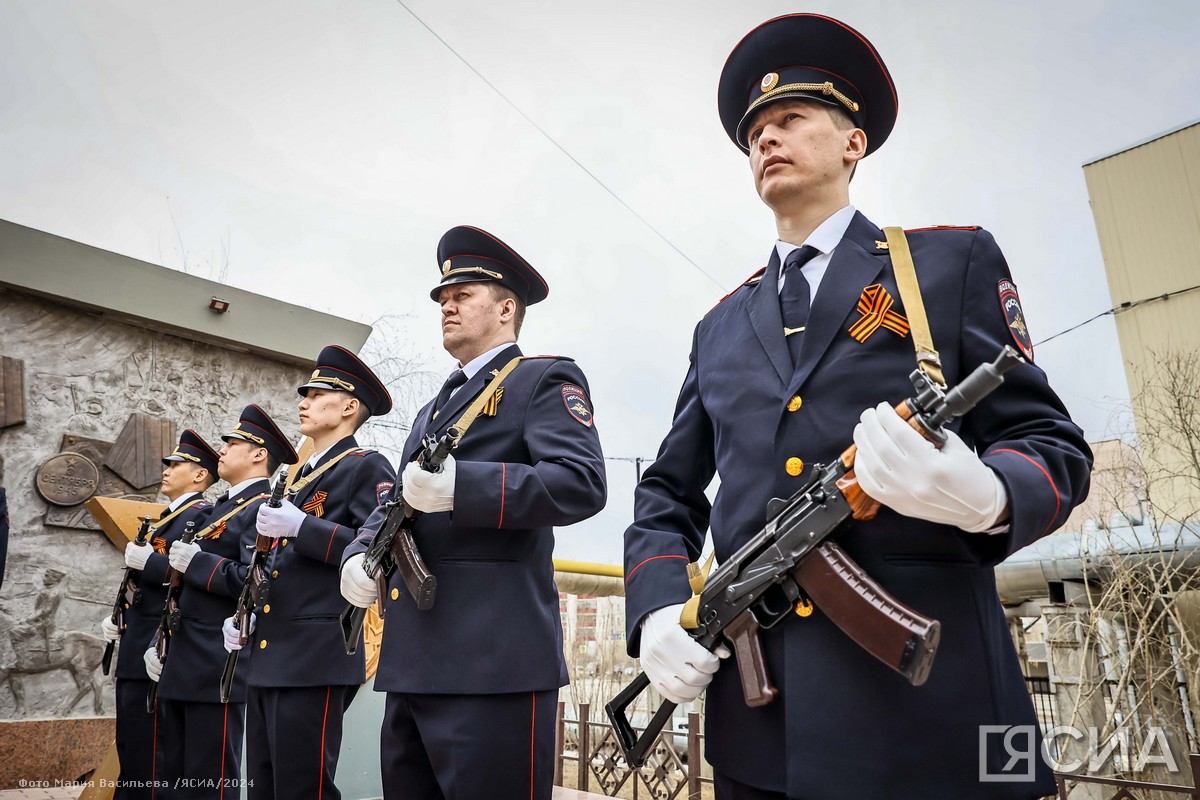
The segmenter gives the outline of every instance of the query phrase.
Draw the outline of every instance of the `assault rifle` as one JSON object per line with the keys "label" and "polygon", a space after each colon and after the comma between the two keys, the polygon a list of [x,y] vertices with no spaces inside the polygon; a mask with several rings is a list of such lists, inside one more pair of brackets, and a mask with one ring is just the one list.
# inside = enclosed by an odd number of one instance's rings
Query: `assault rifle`
{"label": "assault rifle", "polygon": [[[363,567],[367,575],[375,580],[377,589],[377,604],[381,617],[385,613],[389,579],[398,567],[405,586],[421,611],[429,610],[434,604],[436,593],[436,578],[425,565],[412,536],[412,530],[421,512],[411,507],[403,499],[401,487],[398,481],[386,505],[386,517],[365,553]],[[419,462],[424,470],[440,474],[445,459],[457,446],[462,434],[458,427],[450,426],[440,440],[429,434],[423,441]],[[349,605],[340,618],[347,654],[355,654],[361,637],[367,609]]]}
{"label": "assault rifle", "polygon": [[[154,645],[159,662],[164,664],[168,653],[170,638],[179,627],[181,616],[179,599],[183,586],[183,573],[169,567],[165,584],[169,587],[157,632],[157,638]],[[152,681],[147,697],[147,713],[154,713],[158,686],[158,681]],[[196,535],[194,520],[189,520],[179,541],[191,543]]]}
{"label": "assault rifle", "polygon": [[[789,499],[773,499],[768,505],[766,526],[711,574],[699,596],[698,625],[688,633],[710,651],[726,640],[733,648],[747,706],[758,707],[770,703],[778,694],[767,673],[759,638],[760,629],[769,629],[794,613],[806,616],[814,604],[861,647],[918,687],[927,680],[940,636],[940,623],[901,604],[865,573],[831,538],[848,519],[870,520],[881,506],[861,490],[853,470],[856,449],[852,444],[833,464],[816,466],[812,478]],[[918,369],[909,376],[917,394],[895,407],[899,415],[939,448],[946,441],[945,424],[967,412],[1003,382],[1003,374],[1022,361],[1014,349],[1006,345],[995,362],[981,365],[948,393]],[[605,707],[629,765],[639,767],[677,704],[665,700],[639,738],[626,715],[626,709],[650,683],[644,671]]]}
{"label": "assault rifle", "polygon": [[[255,609],[264,605],[268,599],[270,579],[267,573],[267,559],[275,539],[260,533],[256,535],[253,555],[247,571],[234,613],[234,621],[239,631],[239,641],[243,648],[250,642],[252,615]],[[229,652],[220,683],[220,702],[228,704],[240,649]],[[281,507],[288,476],[288,469],[285,465],[278,476],[266,505],[273,508]]]}
{"label": "assault rifle", "polygon": [[[123,635],[128,626],[124,619],[125,611],[141,600],[141,591],[139,586],[138,571],[130,567],[126,567],[114,601],[110,622],[117,626],[119,636]],[[102,660],[102,673],[109,676],[116,641],[107,641]],[[144,516],[134,542],[139,545],[144,545],[148,538],[151,516]]]}

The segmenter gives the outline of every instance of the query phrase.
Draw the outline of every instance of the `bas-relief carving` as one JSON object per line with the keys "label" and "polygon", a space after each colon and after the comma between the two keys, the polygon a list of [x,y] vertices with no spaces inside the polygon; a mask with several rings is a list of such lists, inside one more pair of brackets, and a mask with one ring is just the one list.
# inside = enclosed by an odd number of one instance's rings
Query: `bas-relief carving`
{"label": "bas-relief carving", "polygon": [[[253,356],[125,324],[0,289],[0,354],[25,360],[27,402],[26,425],[0,430],[0,451],[4,452],[12,529],[8,567],[0,601],[0,718],[112,714],[111,678],[102,677],[97,665],[104,649],[97,629],[121,577],[122,557],[100,532],[82,507],[61,508],[46,503],[35,491],[34,478],[39,466],[58,452],[78,451],[100,466],[132,412],[174,420],[178,430],[192,427],[219,450],[221,434],[231,428],[244,404],[259,403],[295,441],[299,438],[295,388],[306,371]],[[97,495],[157,498],[156,486],[140,493],[102,465]],[[45,623],[32,621],[37,603],[51,604],[44,581],[47,570],[64,571],[54,614]],[[213,497],[225,488],[223,482],[209,491]]]}

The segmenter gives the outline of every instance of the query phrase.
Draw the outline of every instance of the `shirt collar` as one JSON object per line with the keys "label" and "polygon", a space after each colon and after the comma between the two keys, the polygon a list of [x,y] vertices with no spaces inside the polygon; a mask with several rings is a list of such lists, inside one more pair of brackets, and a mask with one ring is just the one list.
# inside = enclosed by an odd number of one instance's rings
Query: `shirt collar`
{"label": "shirt collar", "polygon": [[498,355],[502,351],[514,345],[516,341],[504,343],[476,357],[466,364],[460,367],[469,381],[472,378]]}
{"label": "shirt collar", "polygon": [[265,477],[260,476],[245,480],[234,486],[231,486],[227,494],[229,498],[235,497],[245,490],[254,483],[260,481],[269,481],[269,479]]}
{"label": "shirt collar", "polygon": [[776,248],[779,255],[781,265],[792,251],[803,245],[809,245],[815,248],[822,254],[830,254],[842,240],[856,212],[854,205],[847,205],[834,213],[818,226],[806,239],[801,245],[780,241],[776,241]]}
{"label": "shirt collar", "polygon": [[173,512],[185,503],[200,494],[199,492],[189,492],[182,495],[169,503],[168,508],[168,512]]}

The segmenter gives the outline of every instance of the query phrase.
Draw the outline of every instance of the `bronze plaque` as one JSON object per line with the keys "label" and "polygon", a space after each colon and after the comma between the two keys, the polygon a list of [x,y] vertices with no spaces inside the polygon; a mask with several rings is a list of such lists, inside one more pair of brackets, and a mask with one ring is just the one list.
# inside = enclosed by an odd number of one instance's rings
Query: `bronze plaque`
{"label": "bronze plaque", "polygon": [[94,494],[99,484],[99,471],[93,462],[84,456],[77,453],[59,453],[47,459],[37,471],[35,482],[38,493],[48,503],[59,506],[72,506],[82,503]]}

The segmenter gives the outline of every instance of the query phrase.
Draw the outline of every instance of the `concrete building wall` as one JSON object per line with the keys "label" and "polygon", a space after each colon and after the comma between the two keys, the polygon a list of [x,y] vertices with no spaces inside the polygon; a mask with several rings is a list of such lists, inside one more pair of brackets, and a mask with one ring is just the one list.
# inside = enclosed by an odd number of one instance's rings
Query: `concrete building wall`
{"label": "concrete building wall", "polygon": [[[1114,308],[1116,325],[1131,393],[1140,445],[1149,470],[1162,476],[1150,489],[1151,499],[1163,515],[1180,520],[1200,511],[1200,487],[1193,457],[1178,434],[1184,434],[1188,421],[1170,416],[1188,417],[1200,424],[1200,408],[1187,384],[1200,375],[1198,362],[1187,363],[1200,349],[1200,263],[1200,121],[1085,165],[1084,169]],[[1170,394],[1183,393],[1191,408],[1182,408]]]}
{"label": "concrete building wall", "polygon": [[[216,448],[246,403],[257,403],[271,414],[294,440],[299,438],[294,386],[306,373],[296,366],[118,322],[102,316],[10,290],[0,289],[0,355],[23,360],[26,423],[0,430],[3,478],[9,497],[11,537],[6,576],[0,598],[2,628],[9,628],[32,614],[47,568],[66,572],[56,616],[48,622],[51,639],[76,631],[95,638],[94,649],[104,649],[95,627],[110,605],[124,564],[121,555],[81,509],[57,507],[43,499],[35,485],[40,466],[73,444],[94,443],[80,452],[100,472],[99,494],[138,495],[152,501],[158,497],[157,483],[148,487],[130,486],[105,467],[99,450],[118,438],[133,413],[174,422],[177,432],[192,427]],[[0,720],[20,716],[76,716],[93,714],[93,697],[84,697],[72,708],[60,708],[61,700],[75,693],[70,672],[60,669],[18,678],[26,687],[26,709],[19,715],[13,695],[0,686]],[[0,636],[0,666],[30,662],[26,654],[17,653],[11,636]],[[104,686],[101,713],[112,714],[112,690]],[[226,487],[223,481],[213,488],[214,496]]]}

